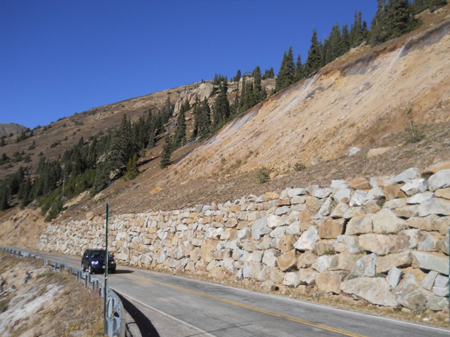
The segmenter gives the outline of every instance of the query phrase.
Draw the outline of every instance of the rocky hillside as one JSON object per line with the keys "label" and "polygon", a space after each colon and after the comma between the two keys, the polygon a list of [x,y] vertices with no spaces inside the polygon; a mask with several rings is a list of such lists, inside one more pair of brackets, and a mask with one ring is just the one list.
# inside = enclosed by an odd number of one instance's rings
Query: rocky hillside
{"label": "rocky hillside", "polygon": [[27,129],[26,127],[15,123],[11,123],[7,124],[0,124],[0,137],[6,136],[15,135]]}

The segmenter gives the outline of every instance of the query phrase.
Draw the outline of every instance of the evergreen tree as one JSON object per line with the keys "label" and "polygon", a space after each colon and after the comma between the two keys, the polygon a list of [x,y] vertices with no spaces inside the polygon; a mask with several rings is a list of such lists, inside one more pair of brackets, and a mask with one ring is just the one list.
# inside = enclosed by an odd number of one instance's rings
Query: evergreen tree
{"label": "evergreen tree", "polygon": [[216,130],[217,129],[224,125],[228,120],[230,116],[230,109],[229,102],[227,96],[228,85],[226,79],[221,83],[220,92],[216,98],[214,106],[214,113],[213,118],[214,116],[213,125]]}
{"label": "evergreen tree", "polygon": [[163,124],[167,123],[173,115],[173,112],[174,108],[171,103],[170,99],[170,95],[168,95],[166,101],[165,105],[163,109]]}
{"label": "evergreen tree", "polygon": [[287,87],[292,84],[294,79],[295,73],[295,67],[293,55],[293,50],[291,45],[287,53],[284,53],[282,61],[278,75],[276,80],[275,91],[279,91]]}
{"label": "evergreen tree", "polygon": [[274,71],[272,66],[270,69],[266,69],[262,78],[262,79],[266,79],[273,78],[274,76]]}
{"label": "evergreen tree", "polygon": [[304,67],[302,63],[300,53],[297,58],[294,77],[294,82],[297,82],[305,77],[304,72]]}
{"label": "evergreen tree", "polygon": [[409,9],[409,5],[407,0],[389,0],[388,4],[386,8],[386,27],[387,39],[398,37],[404,34],[410,30],[412,26],[413,22]]}
{"label": "evergreen tree", "polygon": [[311,44],[310,48],[308,52],[308,56],[307,60],[305,64],[305,74],[308,75],[320,69],[323,63],[323,47],[322,43],[318,41],[317,34],[317,32],[314,28],[313,33],[311,40]]}
{"label": "evergreen tree", "polygon": [[192,141],[196,139],[198,134],[200,121],[201,116],[200,115],[200,102],[198,96],[196,96],[196,100],[194,104],[193,114],[194,118],[194,122],[193,129],[191,136],[191,139]]}
{"label": "evergreen tree", "polygon": [[202,140],[208,137],[210,132],[211,120],[211,113],[208,101],[207,101],[206,97],[205,97],[201,104],[200,110],[200,114],[198,130],[199,139]]}
{"label": "evergreen tree", "polygon": [[361,44],[363,40],[363,28],[362,17],[362,13],[360,12],[355,11],[353,24],[351,25],[350,34],[350,41],[351,47],[355,47]]}
{"label": "evergreen tree", "polygon": [[138,158],[136,153],[134,153],[132,157],[129,160],[127,164],[125,177],[128,179],[132,180],[133,179],[139,174],[139,171],[137,166]]}
{"label": "evergreen tree", "polygon": [[128,120],[125,114],[118,129],[114,133],[111,142],[111,147],[108,160],[109,164],[109,168],[112,170],[122,170],[127,164],[129,159],[135,151],[132,141],[132,135],[131,124]]}
{"label": "evergreen tree", "polygon": [[168,133],[165,138],[165,143],[163,147],[163,150],[161,155],[160,168],[163,169],[169,166],[171,162],[172,148],[172,140],[170,135]]}
{"label": "evergreen tree", "polygon": [[177,124],[174,135],[173,142],[173,148],[176,149],[180,147],[185,144],[186,144],[186,129],[185,112],[185,108],[184,106],[180,109],[177,120]]}
{"label": "evergreen tree", "polygon": [[388,37],[388,33],[386,29],[386,7],[385,0],[378,0],[378,6],[377,11],[372,21],[371,27],[370,31],[368,35],[368,43],[373,46],[382,43],[386,41]]}
{"label": "evergreen tree", "polygon": [[350,50],[350,37],[347,24],[344,24],[342,28],[341,38],[340,42],[339,53],[340,56],[345,54],[346,52]]}
{"label": "evergreen tree", "polygon": [[442,7],[446,5],[447,5],[447,0],[429,0],[429,8],[431,12],[433,12]]}
{"label": "evergreen tree", "polygon": [[109,177],[109,170],[106,164],[107,163],[100,163],[97,167],[95,171],[95,178],[93,188],[90,195],[94,195],[98,193],[108,186],[109,182],[110,182]]}
{"label": "evergreen tree", "polygon": [[240,81],[241,75],[241,70],[237,70],[237,74],[236,75],[232,80],[235,82],[236,82]]}
{"label": "evergreen tree", "polygon": [[0,185],[0,211],[2,211],[8,209],[9,207],[8,199],[9,199],[8,187],[5,181],[4,183]]}

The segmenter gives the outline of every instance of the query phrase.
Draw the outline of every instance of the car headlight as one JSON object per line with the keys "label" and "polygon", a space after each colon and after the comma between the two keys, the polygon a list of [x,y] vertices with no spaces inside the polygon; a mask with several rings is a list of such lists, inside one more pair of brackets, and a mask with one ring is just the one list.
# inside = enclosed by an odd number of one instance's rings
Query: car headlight
{"label": "car headlight", "polygon": [[115,264],[115,261],[112,261],[109,263],[114,264]]}
{"label": "car headlight", "polygon": [[97,261],[92,261],[92,265],[98,265],[99,262]]}

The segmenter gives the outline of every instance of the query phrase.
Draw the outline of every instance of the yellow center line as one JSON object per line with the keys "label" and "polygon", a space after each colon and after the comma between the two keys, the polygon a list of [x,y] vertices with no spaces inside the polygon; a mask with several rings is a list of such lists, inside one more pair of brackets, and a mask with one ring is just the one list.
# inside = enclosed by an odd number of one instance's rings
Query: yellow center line
{"label": "yellow center line", "polygon": [[179,290],[188,292],[205,297],[206,297],[226,303],[244,308],[276,317],[285,319],[306,325],[347,336],[356,337],[365,337],[365,335],[354,333],[348,331],[335,328],[324,325],[301,319],[294,317],[255,307],[223,298],[208,294],[185,288],[153,280],[153,282]]}

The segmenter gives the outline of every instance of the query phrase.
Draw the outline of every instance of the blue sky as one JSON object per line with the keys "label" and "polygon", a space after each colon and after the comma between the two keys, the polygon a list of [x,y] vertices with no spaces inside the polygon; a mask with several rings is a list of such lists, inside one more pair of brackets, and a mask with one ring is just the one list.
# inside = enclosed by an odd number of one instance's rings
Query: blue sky
{"label": "blue sky", "polygon": [[251,72],[257,65],[263,70],[272,67],[277,73],[284,53],[292,44],[295,57],[300,53],[304,63],[309,48],[312,31],[315,27],[321,39],[330,33],[333,23],[352,25],[355,10],[362,11],[363,18],[369,24],[376,10],[377,0],[281,0],[277,1],[261,0],[94,0],[0,0],[0,123],[17,123],[32,128],[38,125],[44,126],[60,118],[117,101],[213,78],[216,72],[232,78],[238,69]]}

